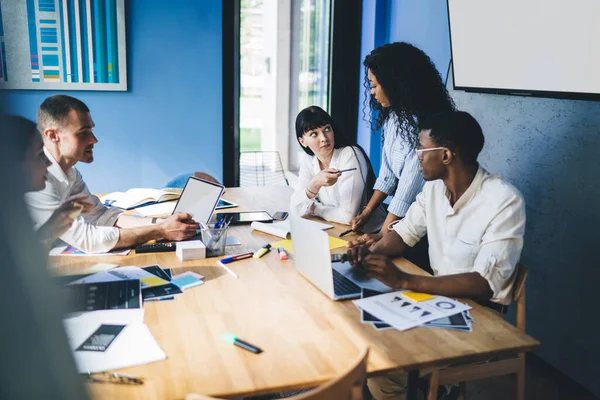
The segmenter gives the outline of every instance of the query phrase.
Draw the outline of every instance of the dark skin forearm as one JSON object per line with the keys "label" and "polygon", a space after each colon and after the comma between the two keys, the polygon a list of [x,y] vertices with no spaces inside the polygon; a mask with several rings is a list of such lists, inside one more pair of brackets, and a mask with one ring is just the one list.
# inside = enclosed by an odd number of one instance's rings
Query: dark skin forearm
{"label": "dark skin forearm", "polygon": [[455,297],[479,299],[490,299],[493,293],[488,283],[479,273],[473,272],[459,274],[433,277],[429,276],[422,276],[407,274],[407,278],[401,288],[419,292],[434,294],[450,297]]}
{"label": "dark skin forearm", "polygon": [[403,240],[400,236],[396,231],[389,231],[389,234],[384,235],[382,239],[377,242],[370,248],[370,252],[376,254],[381,254],[393,258],[401,256],[409,247]]}
{"label": "dark skin forearm", "polygon": [[363,253],[358,255],[360,255],[361,261],[356,258],[348,258],[355,267],[363,269],[367,277],[377,279],[394,289],[402,289],[439,295],[450,297],[458,297],[478,299],[489,299],[494,295],[487,281],[479,273],[473,272],[433,277],[429,276],[414,275],[403,271],[394,264],[390,257],[382,254],[371,254]]}

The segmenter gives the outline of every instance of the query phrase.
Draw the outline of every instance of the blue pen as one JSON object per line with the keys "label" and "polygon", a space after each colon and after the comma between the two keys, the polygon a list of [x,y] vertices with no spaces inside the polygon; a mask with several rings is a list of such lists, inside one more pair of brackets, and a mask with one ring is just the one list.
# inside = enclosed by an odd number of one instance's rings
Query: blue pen
{"label": "blue pen", "polygon": [[250,252],[248,253],[246,253],[233,256],[221,259],[220,262],[224,264],[233,262],[239,260],[252,257],[254,253]]}

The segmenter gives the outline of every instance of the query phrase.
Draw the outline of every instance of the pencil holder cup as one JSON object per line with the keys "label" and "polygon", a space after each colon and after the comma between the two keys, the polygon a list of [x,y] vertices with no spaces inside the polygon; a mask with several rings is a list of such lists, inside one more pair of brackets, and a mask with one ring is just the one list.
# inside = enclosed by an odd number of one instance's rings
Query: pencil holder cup
{"label": "pencil holder cup", "polygon": [[208,257],[224,255],[225,251],[226,244],[227,232],[228,227],[210,228],[211,227],[206,228],[204,226],[201,230],[201,235],[202,241],[206,247],[206,256]]}

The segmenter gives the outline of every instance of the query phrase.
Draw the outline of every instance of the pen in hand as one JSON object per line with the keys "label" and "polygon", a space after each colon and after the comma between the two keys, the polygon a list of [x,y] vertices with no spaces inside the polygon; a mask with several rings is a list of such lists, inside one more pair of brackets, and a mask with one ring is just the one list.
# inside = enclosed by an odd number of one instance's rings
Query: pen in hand
{"label": "pen in hand", "polygon": [[339,237],[342,237],[354,231],[351,229],[349,229],[339,234]]}

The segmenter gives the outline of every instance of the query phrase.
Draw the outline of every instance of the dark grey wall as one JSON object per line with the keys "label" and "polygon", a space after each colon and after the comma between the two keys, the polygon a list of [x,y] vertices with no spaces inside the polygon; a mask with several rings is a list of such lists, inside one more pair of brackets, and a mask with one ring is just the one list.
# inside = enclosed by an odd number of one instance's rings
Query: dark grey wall
{"label": "dark grey wall", "polygon": [[[590,102],[465,93],[461,91],[450,91],[459,108],[472,113],[482,126],[486,137],[486,144],[480,159],[483,166],[491,172],[501,174],[513,182],[524,195],[527,206],[527,226],[522,260],[531,271],[527,284],[527,332],[543,343],[538,353],[545,360],[600,397],[600,348],[596,320],[600,314],[600,299],[593,298],[600,278],[600,102]],[[376,0],[387,8],[387,41],[408,41],[423,49],[432,59],[445,79],[450,57],[446,0]],[[364,30],[376,28],[363,25],[363,38],[373,33]],[[371,140],[370,146],[378,146],[379,142]],[[364,48],[365,55],[373,49]],[[448,87],[454,86],[449,78]]]}
{"label": "dark grey wall", "polygon": [[[487,141],[479,161],[488,171],[502,174],[520,189],[527,203],[527,225],[522,261],[530,270],[527,286],[527,332],[542,343],[539,353],[544,359],[595,394],[600,396],[600,343],[596,320],[600,312],[600,298],[594,296],[600,281],[600,118],[600,102],[576,101],[468,93],[460,91],[450,91],[460,109],[470,112],[481,123]],[[451,77],[448,86],[452,88]]]}

